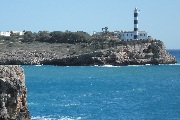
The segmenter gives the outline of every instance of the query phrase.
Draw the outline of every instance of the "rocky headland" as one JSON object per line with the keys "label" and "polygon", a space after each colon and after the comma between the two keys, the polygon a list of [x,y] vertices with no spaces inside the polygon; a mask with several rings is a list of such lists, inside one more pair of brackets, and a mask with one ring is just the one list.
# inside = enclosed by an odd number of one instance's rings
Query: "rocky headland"
{"label": "rocky headland", "polygon": [[156,64],[172,64],[176,63],[176,58],[166,51],[166,49],[162,41],[158,40],[146,40],[141,41],[131,41],[111,42],[104,41],[106,42],[97,42],[93,44],[93,42],[89,43],[78,43],[74,44],[60,43],[33,42],[27,43],[20,42],[6,43],[0,44],[1,47],[0,52],[0,64],[3,65],[55,65],[66,66],[89,65],[115,65],[119,66],[124,65],[133,65]]}
{"label": "rocky headland", "polygon": [[55,59],[43,61],[42,64],[64,65],[70,66],[77,65],[113,65],[117,66],[128,65],[136,65],[155,64],[153,65],[162,64],[172,64],[176,63],[176,58],[171,55],[171,54],[167,52],[163,44],[160,45],[159,42],[155,42],[151,43],[146,43],[130,45],[126,45],[118,46],[108,49],[101,50],[93,52],[80,55],[75,55],[73,56],[60,59]]}
{"label": "rocky headland", "polygon": [[27,90],[25,84],[25,80],[23,68],[19,66],[15,65],[0,65],[0,120],[30,120],[31,118],[28,109],[26,105],[26,94]]}
{"label": "rocky headland", "polygon": [[57,31],[50,32],[46,31],[40,31],[37,33],[32,33],[31,31],[27,31],[22,35],[12,34],[8,37],[4,36],[0,36],[0,65],[37,65],[41,64],[46,65],[73,65],[71,66],[80,65],[125,65],[148,64],[166,64],[175,63],[176,59],[166,51],[165,47],[162,41],[153,39],[154,38],[149,37],[143,40],[136,40],[124,41],[113,32],[102,32],[102,35],[90,35],[85,32],[81,31],[74,32],[66,31],[65,32]]}

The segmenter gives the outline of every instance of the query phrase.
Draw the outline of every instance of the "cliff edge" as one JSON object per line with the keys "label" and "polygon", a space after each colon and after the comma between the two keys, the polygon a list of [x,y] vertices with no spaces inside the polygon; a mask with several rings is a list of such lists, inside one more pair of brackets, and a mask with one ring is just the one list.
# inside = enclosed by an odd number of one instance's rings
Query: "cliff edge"
{"label": "cliff edge", "polygon": [[0,65],[0,119],[3,120],[29,120],[31,119],[30,116],[28,109],[26,105],[26,94],[27,90],[25,84],[25,78],[23,68],[19,66],[15,65]]}

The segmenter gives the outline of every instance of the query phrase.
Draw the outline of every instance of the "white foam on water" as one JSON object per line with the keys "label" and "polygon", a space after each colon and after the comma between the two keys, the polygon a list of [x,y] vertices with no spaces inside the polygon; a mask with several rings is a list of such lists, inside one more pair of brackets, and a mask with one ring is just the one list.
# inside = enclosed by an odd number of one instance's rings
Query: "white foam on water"
{"label": "white foam on water", "polygon": [[[153,64],[147,64],[143,65],[128,65],[126,66],[133,67],[138,67],[147,66],[151,66],[152,65],[153,67]],[[92,66],[95,67],[122,67],[124,66],[120,66],[106,65],[100,66],[96,65]],[[180,65],[180,63],[177,63],[173,64],[157,64],[160,65],[172,65],[177,66],[175,65]]]}
{"label": "white foam on water", "polygon": [[103,67],[113,67],[113,65],[103,65]]}
{"label": "white foam on water", "polygon": [[35,120],[82,120],[82,118],[81,117],[77,117],[63,116],[59,116],[58,118],[51,116],[32,116],[32,118],[30,119]]}
{"label": "white foam on water", "polygon": [[127,65],[130,67],[138,67],[143,66],[145,65]]}
{"label": "white foam on water", "polygon": [[41,65],[34,65],[38,67],[43,66]]}
{"label": "white foam on water", "polygon": [[32,116],[32,118],[30,119],[35,120],[58,120],[58,119],[48,116]]}
{"label": "white foam on water", "polygon": [[82,120],[82,118],[81,117],[73,118],[75,117],[63,116],[58,120]]}
{"label": "white foam on water", "polygon": [[105,65],[101,66],[98,67],[122,67],[120,66],[108,65]]}

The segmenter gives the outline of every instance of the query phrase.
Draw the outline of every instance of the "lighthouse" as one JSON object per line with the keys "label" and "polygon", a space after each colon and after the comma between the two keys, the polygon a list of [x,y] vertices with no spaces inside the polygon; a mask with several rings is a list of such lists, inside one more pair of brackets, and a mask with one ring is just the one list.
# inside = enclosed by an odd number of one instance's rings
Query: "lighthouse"
{"label": "lighthouse", "polygon": [[118,31],[114,31],[114,34],[118,36],[118,38],[121,38],[119,39],[123,41],[138,40],[147,40],[147,32],[140,30],[139,31],[138,24],[138,19],[139,9],[136,7],[134,10],[134,30],[123,31],[123,30]]}
{"label": "lighthouse", "polygon": [[137,40],[138,40],[138,15],[139,11],[138,8],[135,8],[134,13],[134,39]]}

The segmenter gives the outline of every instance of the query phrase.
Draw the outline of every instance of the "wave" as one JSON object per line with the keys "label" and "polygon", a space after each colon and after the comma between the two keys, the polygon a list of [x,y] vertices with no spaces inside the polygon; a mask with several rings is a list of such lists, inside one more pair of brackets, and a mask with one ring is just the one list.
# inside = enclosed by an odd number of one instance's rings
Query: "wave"
{"label": "wave", "polygon": [[[144,65],[128,65],[126,66],[133,67],[146,66]],[[147,66],[151,64],[146,64]]]}
{"label": "wave", "polygon": [[34,65],[38,67],[42,66],[44,65]]}
{"label": "wave", "polygon": [[112,65],[103,65],[103,67],[115,67]]}
{"label": "wave", "polygon": [[97,66],[100,67],[122,67],[120,66],[108,65],[105,65],[101,66]]}
{"label": "wave", "polygon": [[63,116],[32,116],[32,118],[30,119],[35,120],[82,120],[82,118],[81,117],[77,117]]}

